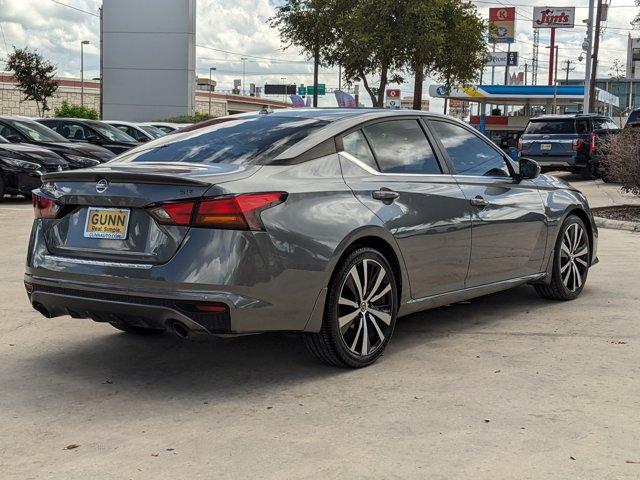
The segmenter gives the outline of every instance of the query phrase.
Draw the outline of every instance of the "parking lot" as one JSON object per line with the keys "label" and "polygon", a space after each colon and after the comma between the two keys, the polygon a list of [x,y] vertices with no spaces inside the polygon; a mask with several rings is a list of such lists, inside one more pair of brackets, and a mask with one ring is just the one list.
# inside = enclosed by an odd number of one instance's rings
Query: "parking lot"
{"label": "parking lot", "polygon": [[3,294],[0,306],[0,470],[2,479],[299,478],[366,478],[493,479],[640,478],[640,275],[640,234],[601,229],[598,266],[591,271],[585,292],[574,302],[557,303],[540,299],[529,286],[403,318],[398,323],[394,338],[381,361],[365,369],[350,371],[322,366],[309,356],[296,335],[281,334],[186,341],[171,335],[137,339],[106,325],[68,318],[46,319],[30,308],[21,282],[32,214],[28,200],[13,200],[0,203],[0,290]]}

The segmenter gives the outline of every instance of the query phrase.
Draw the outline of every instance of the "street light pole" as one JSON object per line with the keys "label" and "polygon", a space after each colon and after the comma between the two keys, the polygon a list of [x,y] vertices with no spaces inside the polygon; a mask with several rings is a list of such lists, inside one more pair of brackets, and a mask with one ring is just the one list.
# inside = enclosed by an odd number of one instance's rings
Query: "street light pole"
{"label": "street light pole", "polygon": [[247,57],[243,57],[241,58],[243,65],[243,69],[242,88],[242,95],[245,95],[245,86],[246,68],[246,63]]}
{"label": "street light pole", "polygon": [[212,94],[212,71],[216,71],[216,67],[210,67],[209,70],[209,82],[208,103],[208,116],[211,117],[211,106],[212,98],[211,100]]}
{"label": "street light pole", "polygon": [[88,45],[90,42],[87,40],[83,40],[85,41],[81,41],[81,102],[81,106],[84,106],[84,45]]}

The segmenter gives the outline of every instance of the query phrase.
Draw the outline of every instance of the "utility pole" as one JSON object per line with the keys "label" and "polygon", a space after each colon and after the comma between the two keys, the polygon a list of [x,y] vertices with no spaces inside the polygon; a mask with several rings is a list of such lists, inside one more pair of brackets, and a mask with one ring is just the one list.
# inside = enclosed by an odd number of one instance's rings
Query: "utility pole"
{"label": "utility pole", "polygon": [[314,53],[314,70],[313,75],[314,79],[313,94],[313,107],[316,108],[318,107],[318,92],[319,72],[320,50],[320,46],[316,45]]}
{"label": "utility pole", "polygon": [[601,25],[602,5],[602,0],[598,0],[596,13],[595,26],[593,45],[593,61],[591,71],[591,76],[589,96],[589,112],[595,111],[595,86],[597,77],[598,61],[599,45]]}
{"label": "utility pole", "polygon": [[591,71],[592,48],[593,34],[594,8],[595,0],[589,0],[589,4],[588,8],[589,10],[587,24],[587,35],[583,44],[583,49],[586,54],[585,73],[584,92],[583,113],[590,113]]}
{"label": "utility pole", "polygon": [[537,85],[537,78],[539,58],[539,45],[540,29],[534,29],[533,43],[532,62],[532,78],[531,85]]}
{"label": "utility pole", "polygon": [[549,45],[550,52],[549,61],[548,84],[549,86],[553,85],[554,77],[554,69],[555,41],[556,29],[551,27],[550,32],[550,47]]}
{"label": "utility pole", "polygon": [[528,83],[528,63],[525,63],[524,68],[525,66],[524,77],[524,85],[526,86]]}
{"label": "utility pole", "polygon": [[564,68],[566,75],[565,79],[566,83],[567,84],[568,84],[569,78],[569,74],[570,72],[575,70],[575,68],[570,66],[574,62],[571,60],[567,60],[563,63],[566,63],[566,67]]}

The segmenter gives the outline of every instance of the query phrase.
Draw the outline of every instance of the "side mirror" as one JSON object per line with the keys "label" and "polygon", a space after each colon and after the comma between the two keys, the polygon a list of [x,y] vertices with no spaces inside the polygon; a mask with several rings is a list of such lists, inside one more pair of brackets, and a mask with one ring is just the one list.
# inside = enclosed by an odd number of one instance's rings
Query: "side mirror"
{"label": "side mirror", "polygon": [[519,175],[520,179],[534,179],[538,177],[541,172],[541,168],[539,164],[535,161],[531,159],[527,158],[521,158],[519,161]]}
{"label": "side mirror", "polygon": [[90,135],[85,138],[86,141],[93,144],[98,144],[100,143],[100,139],[98,136],[94,135]]}
{"label": "side mirror", "polygon": [[5,136],[6,140],[7,140],[12,143],[20,143],[22,142],[22,138],[18,135],[14,134],[10,134],[10,135]]}

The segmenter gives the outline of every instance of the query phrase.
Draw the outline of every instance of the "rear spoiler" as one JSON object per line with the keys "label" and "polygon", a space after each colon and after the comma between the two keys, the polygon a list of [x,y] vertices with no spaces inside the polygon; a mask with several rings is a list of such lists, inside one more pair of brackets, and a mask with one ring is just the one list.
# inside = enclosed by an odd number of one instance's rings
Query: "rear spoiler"
{"label": "rear spoiler", "polygon": [[69,181],[72,182],[96,182],[103,179],[116,183],[145,183],[156,184],[179,185],[211,186],[211,182],[191,178],[179,177],[164,174],[105,170],[103,171],[85,170],[81,169],[77,170],[47,173],[42,176],[43,182]]}

